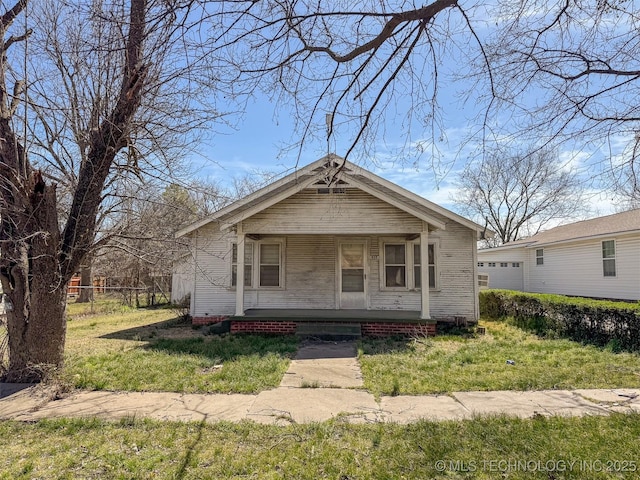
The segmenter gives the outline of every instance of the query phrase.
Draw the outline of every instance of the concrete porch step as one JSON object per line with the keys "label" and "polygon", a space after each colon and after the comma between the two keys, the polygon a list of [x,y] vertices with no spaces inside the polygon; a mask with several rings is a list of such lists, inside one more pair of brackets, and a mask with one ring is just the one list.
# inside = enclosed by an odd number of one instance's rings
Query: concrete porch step
{"label": "concrete porch step", "polygon": [[342,324],[327,322],[305,322],[303,323],[298,323],[296,327],[296,335],[306,337],[315,337],[325,339],[344,340],[358,338],[362,337],[361,326],[359,323]]}

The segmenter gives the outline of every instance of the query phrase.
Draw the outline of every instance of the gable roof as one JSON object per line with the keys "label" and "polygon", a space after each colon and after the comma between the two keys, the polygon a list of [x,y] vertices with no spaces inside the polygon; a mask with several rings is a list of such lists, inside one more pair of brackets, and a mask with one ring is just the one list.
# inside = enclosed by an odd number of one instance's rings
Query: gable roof
{"label": "gable roof", "polygon": [[176,237],[184,236],[214,221],[219,222],[222,228],[228,228],[307,188],[338,187],[342,185],[349,185],[360,189],[424,221],[438,229],[445,229],[445,224],[433,215],[434,212],[476,231],[479,237],[484,233],[492,234],[482,226],[378,176],[333,154],[330,154],[234,202],[211,215],[176,232]]}
{"label": "gable roof", "polygon": [[501,246],[486,250],[506,249],[520,247],[534,248],[550,244],[581,240],[590,238],[608,236],[615,234],[632,233],[636,232],[640,233],[640,209],[635,209],[624,212],[595,218],[559,226],[539,233],[533,236],[527,238],[509,242]]}

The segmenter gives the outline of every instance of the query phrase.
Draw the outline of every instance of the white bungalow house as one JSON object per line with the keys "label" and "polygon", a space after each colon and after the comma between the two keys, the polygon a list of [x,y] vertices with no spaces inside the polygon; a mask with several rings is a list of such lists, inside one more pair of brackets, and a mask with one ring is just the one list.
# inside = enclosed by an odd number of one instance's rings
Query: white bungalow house
{"label": "white bungalow house", "polygon": [[232,332],[294,333],[303,323],[356,324],[365,336],[421,331],[433,334],[438,318],[478,320],[478,301],[476,243],[483,231],[483,227],[334,155],[328,155],[223,208],[213,215],[177,232],[176,236],[190,239],[192,270],[191,313],[194,324],[214,323],[229,318]]}
{"label": "white bungalow house", "polygon": [[508,243],[496,248],[478,250],[478,271],[489,275],[489,287],[540,293],[550,293],[599,298],[630,300],[640,300],[640,208],[625,212],[564,225],[550,229],[528,238]]}

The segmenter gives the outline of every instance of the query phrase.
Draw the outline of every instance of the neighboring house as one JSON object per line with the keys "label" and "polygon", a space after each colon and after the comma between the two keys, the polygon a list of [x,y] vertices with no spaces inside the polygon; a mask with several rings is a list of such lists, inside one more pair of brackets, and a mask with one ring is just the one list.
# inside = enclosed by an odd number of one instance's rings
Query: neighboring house
{"label": "neighboring house", "polygon": [[210,217],[181,230],[175,236],[190,239],[194,264],[190,311],[195,324],[212,323],[231,316],[231,331],[259,331],[291,333],[304,321],[351,322],[362,326],[362,334],[409,333],[420,329],[434,334],[436,319],[457,317],[476,322],[478,315],[478,294],[476,262],[476,244],[483,227],[369,172],[334,155],[329,155],[221,209]]}
{"label": "neighboring house", "polygon": [[478,272],[489,274],[489,287],[509,289],[540,293],[552,293],[579,296],[631,300],[640,300],[640,208],[629,211],[556,227],[528,238],[508,243],[496,248],[478,250]]}

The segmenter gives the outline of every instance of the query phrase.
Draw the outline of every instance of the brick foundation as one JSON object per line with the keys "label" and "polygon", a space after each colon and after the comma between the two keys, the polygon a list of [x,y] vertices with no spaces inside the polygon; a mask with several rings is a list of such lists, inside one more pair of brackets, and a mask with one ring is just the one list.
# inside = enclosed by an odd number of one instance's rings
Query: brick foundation
{"label": "brick foundation", "polygon": [[231,321],[231,333],[251,333],[274,334],[295,334],[296,330],[296,322],[290,321],[270,321],[267,320],[263,321]]}
{"label": "brick foundation", "polygon": [[219,315],[215,316],[195,317],[192,317],[192,325],[197,326],[207,325],[212,324],[218,323],[222,321],[226,320],[230,317],[226,315]]}
{"label": "brick foundation", "polygon": [[[416,335],[423,336],[436,336],[436,323],[432,322],[425,324],[394,322],[360,322],[361,326],[362,335],[368,337],[383,337],[395,335],[399,335],[412,336]],[[296,330],[297,322],[293,321],[262,320],[250,321],[245,320],[239,321],[232,320],[230,329],[231,333],[290,334],[295,334]],[[214,324],[228,319],[230,316],[222,315],[217,316],[195,317],[192,318],[192,324],[198,326]],[[346,324],[352,324],[355,322],[338,322],[327,322],[325,323]]]}

